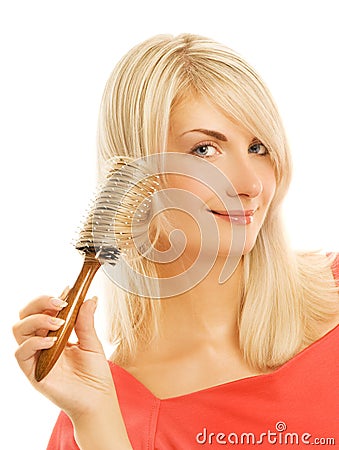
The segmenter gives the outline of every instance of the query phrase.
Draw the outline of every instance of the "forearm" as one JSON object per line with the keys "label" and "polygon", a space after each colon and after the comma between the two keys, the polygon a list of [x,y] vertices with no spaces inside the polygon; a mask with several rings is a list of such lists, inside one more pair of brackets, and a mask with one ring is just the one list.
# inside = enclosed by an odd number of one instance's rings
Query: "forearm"
{"label": "forearm", "polygon": [[120,411],[118,406],[118,410],[114,409],[112,404],[108,407],[102,408],[97,412],[86,416],[82,416],[73,421],[75,439],[78,445],[81,450],[132,450],[132,449]]}

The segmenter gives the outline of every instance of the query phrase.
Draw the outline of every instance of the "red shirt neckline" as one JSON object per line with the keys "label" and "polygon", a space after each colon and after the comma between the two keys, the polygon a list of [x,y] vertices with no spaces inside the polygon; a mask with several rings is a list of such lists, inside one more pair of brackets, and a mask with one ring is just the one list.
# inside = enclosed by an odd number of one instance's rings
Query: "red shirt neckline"
{"label": "red shirt neckline", "polygon": [[[245,385],[249,383],[256,382],[266,381],[276,377],[283,372],[296,364],[296,362],[303,358],[320,345],[325,342],[339,331],[339,322],[335,327],[330,330],[320,338],[313,342],[295,355],[285,363],[272,372],[240,378],[235,380],[226,382],[177,396],[175,396],[164,398],[159,398],[154,394],[142,383],[130,373],[127,370],[111,361],[108,361],[112,369],[115,367],[123,374],[151,396],[151,397],[159,402],[170,402],[171,400],[175,400],[188,398],[211,391],[219,389],[230,389],[239,385]],[[339,272],[338,263],[339,265],[339,253],[337,253],[337,257],[334,261],[331,266],[334,279],[338,278]],[[328,255],[337,252],[326,252],[326,257]]]}
{"label": "red shirt neckline", "polygon": [[338,332],[339,332],[339,324],[338,324],[321,337],[302,350],[277,369],[269,373],[250,376],[241,378],[205,388],[177,396],[163,398],[159,398],[154,394],[142,383],[130,373],[127,370],[111,361],[108,361],[111,367],[115,367],[123,373],[144,390],[149,393],[150,396],[160,402],[168,402],[172,400],[177,400],[181,398],[185,399],[185,398],[194,396],[218,389],[231,389],[232,387],[236,387],[240,384],[254,383],[268,380],[269,379],[277,377],[281,373],[288,369],[310,352],[314,351],[314,349],[318,347]]}

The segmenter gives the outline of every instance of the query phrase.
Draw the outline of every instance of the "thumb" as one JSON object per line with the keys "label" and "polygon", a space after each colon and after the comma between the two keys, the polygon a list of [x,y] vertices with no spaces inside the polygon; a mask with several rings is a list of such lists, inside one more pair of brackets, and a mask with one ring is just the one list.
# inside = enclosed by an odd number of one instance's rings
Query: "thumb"
{"label": "thumb", "polygon": [[97,303],[97,298],[96,296],[84,302],[79,311],[74,330],[78,338],[80,348],[84,350],[96,352],[103,353],[103,348],[99,340],[94,327],[94,313],[96,309]]}

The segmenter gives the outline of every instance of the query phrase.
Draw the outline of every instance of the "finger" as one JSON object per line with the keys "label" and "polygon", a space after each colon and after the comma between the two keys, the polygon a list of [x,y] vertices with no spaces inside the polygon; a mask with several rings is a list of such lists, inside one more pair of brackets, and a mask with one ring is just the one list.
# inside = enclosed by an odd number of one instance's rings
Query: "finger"
{"label": "finger", "polygon": [[31,337],[38,335],[39,336],[46,336],[49,330],[57,330],[64,324],[65,320],[54,317],[44,314],[36,314],[27,317],[22,320],[18,322],[14,325],[12,330],[15,338],[19,345]]}
{"label": "finger", "polygon": [[56,337],[40,337],[34,336],[21,344],[15,352],[15,356],[20,367],[27,376],[31,376],[29,375],[32,374],[36,358],[37,352],[43,349],[47,349],[52,347],[56,341]]}
{"label": "finger", "polygon": [[51,315],[55,315],[58,312],[65,306],[68,304],[64,300],[67,296],[70,289],[68,286],[63,292],[61,296],[59,296],[63,298],[58,298],[51,296],[44,295],[37,297],[30,302],[23,308],[19,311],[19,318],[22,319],[30,315],[37,314],[44,312]]}
{"label": "finger", "polygon": [[94,314],[96,307],[97,301],[97,297],[93,297],[93,299],[88,300],[84,302],[79,311],[75,327],[75,331],[78,338],[78,344],[81,349],[96,352],[103,353],[103,348],[101,343],[96,333],[94,326]]}

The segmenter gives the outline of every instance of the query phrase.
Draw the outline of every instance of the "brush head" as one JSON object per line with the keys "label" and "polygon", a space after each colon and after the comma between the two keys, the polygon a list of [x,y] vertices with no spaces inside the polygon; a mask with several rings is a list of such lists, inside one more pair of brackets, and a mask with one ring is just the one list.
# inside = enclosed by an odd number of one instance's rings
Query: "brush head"
{"label": "brush head", "polygon": [[147,239],[148,227],[151,217],[151,198],[159,186],[159,175],[150,174],[143,160],[134,160],[129,157],[114,157],[109,162],[105,181],[100,185],[75,243],[75,247],[80,253],[88,258],[96,258],[102,263],[108,263],[115,266],[120,254],[126,254],[134,239]]}

